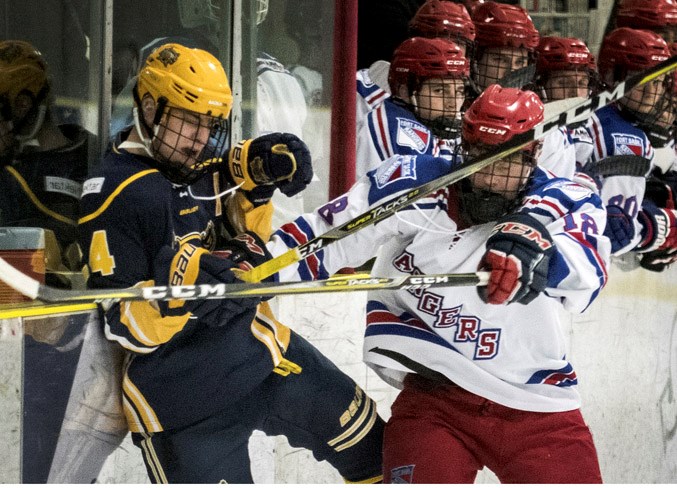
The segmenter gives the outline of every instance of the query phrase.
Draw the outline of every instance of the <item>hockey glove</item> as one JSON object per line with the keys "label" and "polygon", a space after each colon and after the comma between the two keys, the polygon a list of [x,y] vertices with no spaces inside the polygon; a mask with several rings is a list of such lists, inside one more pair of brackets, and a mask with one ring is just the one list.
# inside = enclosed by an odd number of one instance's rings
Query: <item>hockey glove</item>
{"label": "hockey glove", "polygon": [[214,252],[215,255],[230,260],[241,269],[246,271],[255,267],[273,258],[260,238],[255,232],[247,231],[227,241],[222,249]]}
{"label": "hockey glove", "polygon": [[[178,252],[167,246],[161,249],[154,263],[157,284],[182,285],[233,283],[236,279],[231,269],[237,264],[209,253],[206,249],[186,243],[179,248]],[[173,300],[165,302],[158,302],[163,315],[179,315],[189,312],[211,326],[217,326],[226,325],[233,317],[245,313],[252,313],[260,301],[260,297],[248,297],[239,299],[217,300]],[[169,275],[167,280],[167,269]]]}
{"label": "hockey glove", "polygon": [[616,205],[609,205],[606,207],[607,217],[607,223],[603,234],[610,239],[611,245],[611,250],[612,254],[625,247],[631,242],[635,234],[634,222],[632,217],[620,207]]}
{"label": "hockey glove", "polygon": [[548,230],[537,219],[525,214],[513,214],[504,217],[497,222],[486,244],[486,251],[477,269],[490,271],[489,285],[478,287],[479,296],[485,303],[496,304],[506,304],[515,303],[528,304],[546,288],[550,256],[556,251]]}
{"label": "hockey glove", "polygon": [[645,199],[639,215],[639,219],[642,226],[642,240],[635,250],[643,255],[640,262],[643,267],[652,271],[662,271],[670,264],[677,261],[677,210],[658,207],[650,201]]}
{"label": "hockey glove", "polygon": [[313,174],[310,152],[305,143],[293,134],[285,133],[270,133],[257,138],[241,141],[230,150],[229,159],[230,181],[236,185],[241,185],[241,189],[246,192],[250,192],[258,187],[267,186],[271,195],[276,187],[287,196],[295,195],[304,189],[311,181]]}

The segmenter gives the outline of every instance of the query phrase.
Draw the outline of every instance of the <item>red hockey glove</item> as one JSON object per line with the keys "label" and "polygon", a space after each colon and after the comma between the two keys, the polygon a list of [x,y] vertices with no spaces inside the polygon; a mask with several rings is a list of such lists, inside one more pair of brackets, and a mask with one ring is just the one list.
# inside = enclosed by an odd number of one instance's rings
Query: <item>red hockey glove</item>
{"label": "red hockey glove", "polygon": [[303,190],[311,181],[313,174],[310,152],[305,143],[293,134],[285,133],[271,133],[256,138],[241,141],[230,150],[229,159],[229,166],[231,182],[237,185],[242,184],[241,189],[246,192],[250,192],[258,187],[268,187],[271,196],[274,188],[279,188],[281,192],[288,196],[292,196]]}
{"label": "red hockey glove", "polygon": [[490,271],[490,278],[487,286],[478,287],[478,293],[484,302],[492,304],[506,304],[515,303],[528,304],[546,288],[550,256],[556,251],[548,230],[537,219],[525,214],[513,214],[504,217],[498,221],[487,241],[486,251],[477,269]]}

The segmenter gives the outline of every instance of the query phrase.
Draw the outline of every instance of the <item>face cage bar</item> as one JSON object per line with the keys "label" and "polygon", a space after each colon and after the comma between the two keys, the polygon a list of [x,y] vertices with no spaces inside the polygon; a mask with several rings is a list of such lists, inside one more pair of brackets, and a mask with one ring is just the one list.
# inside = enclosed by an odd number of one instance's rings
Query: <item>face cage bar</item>
{"label": "face cage bar", "polygon": [[157,125],[159,129],[152,142],[152,152],[160,170],[171,182],[182,186],[189,185],[195,182],[209,170],[209,166],[221,162],[227,149],[228,139],[228,126],[226,120],[175,107],[167,106]]}

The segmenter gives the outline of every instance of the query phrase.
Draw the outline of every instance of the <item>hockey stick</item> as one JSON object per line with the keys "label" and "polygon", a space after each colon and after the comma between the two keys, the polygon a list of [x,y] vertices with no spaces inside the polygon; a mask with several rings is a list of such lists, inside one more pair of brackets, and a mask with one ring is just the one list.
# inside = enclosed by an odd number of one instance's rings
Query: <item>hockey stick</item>
{"label": "hockey stick", "polygon": [[[372,277],[366,274],[338,276],[325,280],[282,283],[223,283],[212,285],[160,286],[112,289],[70,290],[47,286],[18,270],[0,257],[0,280],[29,298],[52,303],[89,303],[107,300],[127,300],[131,301],[148,300],[172,300],[221,299],[260,296],[273,296],[294,294],[375,290],[406,290],[458,286],[482,286],[487,284],[489,272],[457,274],[439,274],[386,278]],[[16,308],[21,308],[22,303],[18,303]]]}
{"label": "hockey stick", "polygon": [[645,177],[651,168],[651,161],[644,157],[636,155],[615,155],[609,156],[598,161],[589,163],[583,168],[583,172],[595,177],[600,176],[604,177],[615,176],[628,176]]}
{"label": "hockey stick", "polygon": [[576,123],[586,119],[595,111],[623,97],[633,89],[677,68],[677,55],[653,67],[635,75],[620,83],[612,90],[603,92],[590,98],[569,99],[556,106],[555,113],[530,130],[514,137],[507,143],[499,146],[487,153],[479,160],[461,164],[452,172],[439,178],[391,198],[345,223],[290,250],[250,270],[238,274],[239,279],[249,282],[258,282],[288,266],[302,260],[326,247],[331,243],[348,236],[367,226],[377,223],[389,217],[399,210],[428,195],[444,188],[515,152],[559,127]]}

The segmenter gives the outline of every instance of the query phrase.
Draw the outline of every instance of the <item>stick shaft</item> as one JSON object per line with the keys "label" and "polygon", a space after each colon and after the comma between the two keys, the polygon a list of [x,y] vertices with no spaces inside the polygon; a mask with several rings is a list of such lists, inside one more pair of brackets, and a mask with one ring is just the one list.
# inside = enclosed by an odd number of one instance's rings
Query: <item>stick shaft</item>
{"label": "stick shaft", "polygon": [[448,186],[517,151],[532,142],[540,139],[548,133],[560,127],[580,122],[590,117],[593,112],[623,97],[633,89],[677,68],[677,55],[655,66],[635,75],[620,83],[612,90],[606,91],[589,98],[582,98],[563,102],[560,109],[532,129],[514,137],[508,142],[487,153],[481,160],[460,165],[457,169],[448,174],[389,199],[343,224],[260,265],[237,275],[241,280],[249,282],[258,282],[278,272],[284,268],[322,250],[330,244],[387,218],[423,197]]}
{"label": "stick shaft", "polygon": [[327,280],[281,283],[224,283],[212,285],[161,286],[115,289],[67,290],[44,285],[13,267],[0,257],[0,279],[18,291],[30,298],[52,303],[89,303],[107,300],[126,300],[130,301],[151,300],[165,300],[181,299],[185,300],[238,298],[256,296],[274,296],[296,294],[361,291],[370,290],[400,290],[458,286],[477,286],[487,284],[489,274],[485,272],[458,274],[442,274],[383,278],[364,275],[349,275],[333,277]]}

